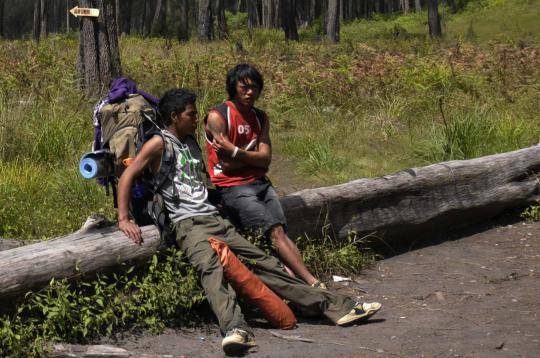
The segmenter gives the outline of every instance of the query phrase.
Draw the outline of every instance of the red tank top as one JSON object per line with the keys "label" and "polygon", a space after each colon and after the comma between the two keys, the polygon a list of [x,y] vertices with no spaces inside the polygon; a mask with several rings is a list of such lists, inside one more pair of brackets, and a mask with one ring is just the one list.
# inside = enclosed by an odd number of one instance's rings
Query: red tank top
{"label": "red tank top", "polygon": [[[258,150],[259,138],[262,132],[262,121],[268,118],[257,118],[256,112],[253,110],[246,116],[242,115],[231,101],[226,101],[227,115],[225,119],[215,108],[210,111],[216,113],[227,122],[229,140],[236,146],[245,150]],[[268,168],[261,168],[252,166],[239,169],[224,174],[219,163],[219,159],[212,146],[211,140],[212,136],[210,132],[206,130],[206,146],[208,157],[208,170],[211,180],[214,185],[224,187],[240,185],[252,182],[266,174]]]}

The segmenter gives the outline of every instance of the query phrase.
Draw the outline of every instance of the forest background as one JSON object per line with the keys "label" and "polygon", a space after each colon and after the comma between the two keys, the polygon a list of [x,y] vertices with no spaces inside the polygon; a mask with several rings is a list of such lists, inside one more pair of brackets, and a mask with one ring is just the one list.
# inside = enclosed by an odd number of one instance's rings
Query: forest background
{"label": "forest background", "polygon": [[[275,163],[272,169],[278,190],[294,182],[300,188],[334,184],[358,178],[388,174],[404,168],[454,159],[464,159],[522,148],[538,142],[540,126],[540,25],[536,19],[540,11],[539,0],[508,0],[446,1],[438,5],[442,36],[429,36],[427,5],[425,1],[339,1],[337,38],[329,36],[327,6],[331,1],[297,1],[292,18],[298,37],[287,35],[283,20],[276,16],[272,25],[263,19],[263,1],[222,1],[222,12],[215,11],[205,34],[198,20],[200,1],[119,1],[118,24],[122,74],[133,78],[141,88],[158,96],[170,87],[181,86],[196,90],[201,117],[214,105],[225,99],[224,78],[227,69],[242,61],[257,65],[267,80],[259,106],[270,114]],[[89,96],[80,86],[77,62],[79,40],[77,19],[66,16],[66,10],[78,4],[74,1],[47,1],[51,8],[37,22],[35,15],[43,10],[42,1],[2,1],[1,5],[0,74],[0,237],[22,240],[45,240],[77,230],[90,213],[98,212],[115,219],[112,200],[95,182],[83,180],[78,173],[78,159],[89,149],[92,138],[92,109],[101,92]],[[122,327],[139,326],[160,327],[184,310],[203,301],[190,269],[170,260],[155,260],[145,269],[154,273],[134,279],[131,268],[111,286],[110,278],[75,287],[54,281],[49,289],[31,297],[1,322],[0,339],[11,354],[30,342],[37,353],[43,340],[86,341]],[[168,292],[155,286],[168,281],[186,290],[156,298],[154,292]],[[136,291],[140,295],[122,305],[113,302],[121,295]],[[181,270],[193,280],[173,280],[175,270]],[[325,272],[316,256],[306,258],[309,264]],[[349,265],[341,263],[343,273],[358,267],[359,261]],[[357,258],[355,253],[344,251],[345,259]],[[313,253],[306,245],[302,251],[308,256]],[[137,306],[138,299],[151,306]],[[226,33],[220,25],[226,23]]]}

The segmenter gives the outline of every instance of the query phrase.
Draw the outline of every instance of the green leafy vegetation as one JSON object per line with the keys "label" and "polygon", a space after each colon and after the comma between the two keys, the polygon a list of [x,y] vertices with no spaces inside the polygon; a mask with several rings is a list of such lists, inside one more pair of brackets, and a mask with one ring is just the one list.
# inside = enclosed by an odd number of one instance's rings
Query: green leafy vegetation
{"label": "green leafy vegetation", "polygon": [[191,325],[196,319],[200,322],[206,318],[195,316],[200,311],[195,309],[204,301],[204,295],[193,268],[182,260],[181,251],[171,251],[162,257],[154,256],[143,268],[136,271],[131,267],[125,267],[121,273],[106,275],[100,275],[90,282],[82,280],[69,282],[65,280],[57,281],[52,279],[48,287],[39,292],[27,294],[22,303],[18,305],[16,312],[2,317],[0,332],[0,356],[5,357],[27,357],[44,355],[51,344],[58,341],[85,343],[104,335],[110,335],[115,331],[128,329],[133,330],[145,328],[155,332],[162,330],[166,325]]}
{"label": "green leafy vegetation", "polygon": [[359,268],[365,267],[372,263],[375,258],[374,254],[365,248],[366,243],[363,238],[358,238],[355,233],[350,233],[346,241],[342,242],[337,240],[324,229],[322,239],[312,240],[308,238],[299,238],[297,241],[298,246],[302,253],[305,262],[316,275],[320,277],[327,277],[331,274],[350,276],[358,273]]}
{"label": "green leafy vegetation", "polygon": [[[355,232],[350,232],[346,240],[340,240],[335,238],[329,225],[325,225],[322,229],[321,238],[298,237],[295,242],[303,257],[305,264],[310,268],[310,272],[317,277],[328,277],[332,274],[345,275],[353,275],[359,272],[360,269],[369,265],[375,260],[375,254],[367,248],[365,238],[358,238]],[[242,235],[256,245],[264,250],[266,254],[277,256],[271,245],[270,241],[265,239],[261,233],[246,232]]]}
{"label": "green leafy vegetation", "polygon": [[[250,39],[245,28],[245,15],[229,15],[231,32],[229,41],[176,43],[168,47],[164,39],[123,36],[120,41],[123,72],[143,89],[157,95],[174,86],[190,87],[197,92],[200,116],[226,98],[223,79],[227,70],[243,60],[257,65],[265,76],[265,90],[258,105],[270,114],[274,154],[287,160],[306,186],[334,184],[360,178],[387,174],[408,167],[455,159],[463,159],[521,148],[537,143],[540,129],[540,47],[540,26],[534,15],[540,13],[540,0],[489,0],[469,2],[463,11],[451,16],[448,9],[442,10],[444,38],[432,42],[427,36],[426,13],[383,17],[344,24],[341,44],[320,43],[321,23],[300,30],[301,42],[284,42],[282,32],[275,30],[255,30]],[[112,200],[94,181],[84,181],[78,174],[78,159],[89,148],[92,137],[91,111],[97,98],[85,98],[76,83],[77,34],[51,36],[38,43],[0,40],[0,238],[47,239],[77,230],[91,212],[100,212],[114,219]],[[141,328],[160,329],[167,325],[188,323],[192,309],[204,301],[194,273],[175,252],[166,257],[155,258],[139,271],[126,268],[123,273],[72,282],[55,281],[41,292],[29,294],[12,314],[4,316],[0,327],[0,355],[12,357],[42,355],[51,341],[88,342],[115,331]],[[325,232],[320,238],[298,238],[298,244],[311,271],[321,277],[330,273],[352,275],[373,259],[353,234],[346,242],[338,242]],[[536,219],[538,209],[532,206],[524,216]]]}
{"label": "green leafy vegetation", "polygon": [[522,218],[529,221],[539,221],[540,219],[540,200],[536,200],[535,203],[524,209],[522,213],[520,214],[521,218]]}
{"label": "green leafy vegetation", "polygon": [[[1,316],[0,339],[0,353],[1,357],[44,356],[54,342],[88,343],[103,336],[108,336],[120,331],[134,331],[144,329],[159,333],[165,327],[189,326],[211,321],[211,315],[200,309],[205,302],[204,293],[198,283],[198,278],[194,270],[186,261],[181,252],[172,249],[161,255],[156,255],[145,265],[136,270],[130,266],[124,266],[121,272],[106,275],[102,274],[93,279],[83,277],[76,281],[52,280],[47,287],[37,293],[28,293],[13,313]],[[352,233],[346,242],[339,242],[325,234],[323,241],[300,238],[299,245],[307,264],[318,277],[324,277],[331,273],[346,275],[352,275],[373,260],[373,255],[359,246],[361,242]],[[251,241],[266,248],[269,254],[272,250],[260,235],[247,235]]]}

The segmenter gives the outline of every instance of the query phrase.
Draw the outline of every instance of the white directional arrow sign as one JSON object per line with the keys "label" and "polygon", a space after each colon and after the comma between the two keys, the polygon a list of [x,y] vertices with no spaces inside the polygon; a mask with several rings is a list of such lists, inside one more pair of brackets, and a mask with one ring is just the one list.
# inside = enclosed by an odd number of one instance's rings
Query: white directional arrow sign
{"label": "white directional arrow sign", "polygon": [[100,12],[99,9],[91,8],[80,8],[77,6],[70,10],[70,13],[76,17],[80,16],[93,17],[98,17]]}

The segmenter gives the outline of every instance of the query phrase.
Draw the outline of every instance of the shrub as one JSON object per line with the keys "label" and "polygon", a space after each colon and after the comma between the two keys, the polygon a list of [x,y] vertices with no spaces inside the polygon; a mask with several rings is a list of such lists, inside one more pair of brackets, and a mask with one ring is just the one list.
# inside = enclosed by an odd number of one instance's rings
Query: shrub
{"label": "shrub", "polygon": [[99,275],[92,281],[83,281],[51,280],[49,286],[39,292],[27,294],[12,316],[3,315],[0,331],[0,353],[3,357],[40,356],[45,354],[48,344],[60,341],[71,343],[87,343],[98,337],[122,330],[141,328],[146,328],[156,332],[168,325],[189,324],[196,317],[194,308],[203,303],[204,297],[193,269],[183,261],[181,252],[172,250],[160,258],[156,254],[141,270],[136,271],[131,267],[125,267],[121,274]]}

